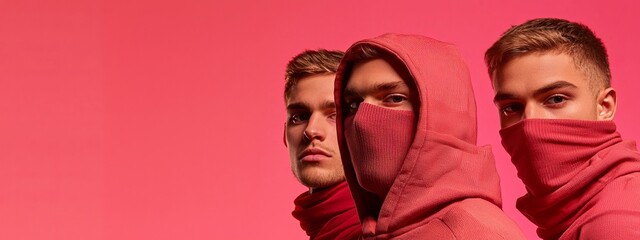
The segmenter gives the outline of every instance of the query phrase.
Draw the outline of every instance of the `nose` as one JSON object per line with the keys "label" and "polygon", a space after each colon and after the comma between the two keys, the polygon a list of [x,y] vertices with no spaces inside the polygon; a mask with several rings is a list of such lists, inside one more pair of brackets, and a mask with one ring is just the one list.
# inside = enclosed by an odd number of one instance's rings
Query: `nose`
{"label": "nose", "polygon": [[306,140],[311,141],[317,139],[321,141],[325,139],[326,135],[325,128],[321,114],[312,114],[312,115],[308,121],[308,123],[303,133]]}
{"label": "nose", "polygon": [[365,97],[361,103],[366,103],[374,105],[376,104],[378,100],[374,97],[368,96],[369,97]]}
{"label": "nose", "polygon": [[521,119],[535,119],[544,118],[544,111],[542,111],[543,109],[536,104],[532,103],[531,103],[526,104],[526,105],[522,115]]}

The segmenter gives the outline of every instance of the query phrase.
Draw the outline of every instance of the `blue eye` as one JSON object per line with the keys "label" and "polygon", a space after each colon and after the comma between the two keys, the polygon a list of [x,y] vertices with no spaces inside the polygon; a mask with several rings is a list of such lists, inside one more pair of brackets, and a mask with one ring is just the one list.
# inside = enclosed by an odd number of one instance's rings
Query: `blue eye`
{"label": "blue eye", "polygon": [[552,105],[555,105],[563,103],[567,100],[567,98],[563,96],[559,95],[555,95],[547,99],[547,101],[545,103]]}

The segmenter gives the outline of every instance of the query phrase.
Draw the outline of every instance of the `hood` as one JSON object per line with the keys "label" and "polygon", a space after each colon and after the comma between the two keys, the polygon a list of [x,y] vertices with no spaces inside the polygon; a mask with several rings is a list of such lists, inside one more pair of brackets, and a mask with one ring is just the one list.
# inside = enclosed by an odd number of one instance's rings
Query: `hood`
{"label": "hood", "polygon": [[[441,210],[454,203],[469,198],[477,198],[484,199],[499,207],[501,203],[499,180],[490,146],[476,147],[477,128],[475,100],[468,70],[457,48],[453,45],[423,36],[410,35],[386,34],[381,36],[357,42],[349,48],[337,71],[334,93],[338,110],[337,123],[338,139],[347,181],[352,192],[363,227],[364,234],[374,228],[376,235],[409,231],[430,220]],[[365,190],[358,184],[343,131],[344,119],[342,95],[354,63],[354,50],[362,45],[368,45],[403,64],[409,76],[405,76],[405,81],[414,81],[419,97],[419,108],[415,135],[401,168],[389,192],[382,203],[372,203],[375,195]],[[364,219],[377,219],[372,225]]]}

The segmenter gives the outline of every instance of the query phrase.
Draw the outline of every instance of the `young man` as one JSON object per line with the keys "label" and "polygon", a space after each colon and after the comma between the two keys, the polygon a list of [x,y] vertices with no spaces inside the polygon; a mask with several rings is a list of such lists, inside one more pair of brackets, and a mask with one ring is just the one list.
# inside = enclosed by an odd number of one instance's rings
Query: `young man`
{"label": "young man", "polygon": [[610,73],[607,53],[601,41],[584,25],[560,19],[535,19],[510,29],[484,54],[495,93],[495,102],[500,114],[502,143],[509,154],[518,171],[518,175],[526,186],[528,193],[517,201],[517,208],[538,226],[537,234],[544,239],[640,239],[640,156],[633,141],[623,141],[613,121],[616,108],[616,93],[610,86]]}
{"label": "young man", "polygon": [[309,188],[308,192],[302,193],[294,202],[296,207],[292,214],[299,221],[301,226],[312,239],[355,239],[359,237],[361,229],[354,203],[344,178],[344,173],[337,143],[335,122],[336,112],[333,94],[334,79],[337,67],[343,55],[341,51],[316,50],[318,51],[306,51],[296,56],[288,63],[285,78],[285,101],[287,112],[287,119],[285,133],[285,143],[288,148],[292,170],[297,179],[304,185]]}
{"label": "young man", "polygon": [[338,114],[337,121],[338,137],[346,178],[354,197],[363,228],[362,233],[366,239],[525,239],[517,225],[502,212],[499,181],[490,147],[476,147],[476,115],[475,102],[467,68],[455,46],[422,36],[386,34],[382,36],[355,43],[347,52],[337,71],[335,94]]}

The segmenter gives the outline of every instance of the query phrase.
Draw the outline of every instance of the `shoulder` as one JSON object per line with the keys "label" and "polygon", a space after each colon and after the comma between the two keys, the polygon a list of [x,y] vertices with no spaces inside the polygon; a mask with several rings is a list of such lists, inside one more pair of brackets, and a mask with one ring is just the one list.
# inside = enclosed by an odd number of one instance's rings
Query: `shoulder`
{"label": "shoulder", "polygon": [[603,211],[614,209],[631,209],[640,210],[640,205],[636,204],[640,201],[640,172],[635,172],[620,176],[606,183],[606,186],[590,200],[595,206],[594,208]]}
{"label": "shoulder", "polygon": [[457,203],[453,206],[441,217],[441,221],[449,227],[456,237],[456,239],[526,239],[517,224],[513,221],[497,206],[482,199],[474,198],[464,200]]}
{"label": "shoulder", "polygon": [[591,219],[580,227],[578,234],[578,239],[585,240],[620,239],[640,239],[640,220],[640,212],[613,211],[615,212],[609,212]]}

